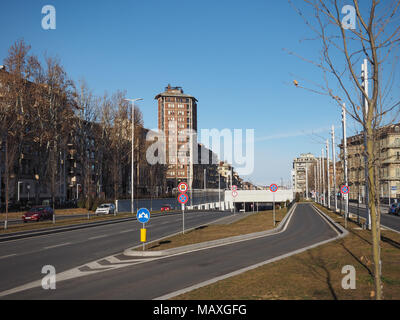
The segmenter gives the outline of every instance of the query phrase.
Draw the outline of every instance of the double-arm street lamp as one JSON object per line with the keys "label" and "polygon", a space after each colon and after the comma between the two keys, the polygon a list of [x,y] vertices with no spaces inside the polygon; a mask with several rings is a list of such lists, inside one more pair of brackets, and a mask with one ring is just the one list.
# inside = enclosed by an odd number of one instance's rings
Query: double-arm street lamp
{"label": "double-arm street lamp", "polygon": [[134,211],[134,110],[135,102],[143,100],[142,98],[139,98],[135,99],[124,99],[124,100],[132,102],[132,127],[131,140],[132,138],[131,145],[131,193],[131,212],[133,215]]}

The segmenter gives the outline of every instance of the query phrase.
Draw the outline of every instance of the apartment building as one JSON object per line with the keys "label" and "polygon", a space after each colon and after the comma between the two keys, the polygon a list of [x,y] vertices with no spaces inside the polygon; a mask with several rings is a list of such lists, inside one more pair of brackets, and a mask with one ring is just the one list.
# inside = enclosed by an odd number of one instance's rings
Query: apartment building
{"label": "apartment building", "polygon": [[[378,129],[378,141],[375,153],[378,179],[379,181],[379,189],[380,197],[383,202],[388,202],[389,197],[391,199],[395,198],[400,199],[400,123],[385,126]],[[349,195],[349,199],[355,201],[359,200],[364,202],[366,193],[365,182],[364,149],[364,138],[363,134],[358,134],[347,138],[348,170],[348,177],[350,190]],[[343,142],[340,146],[341,150],[341,159],[343,159]]]}
{"label": "apartment building", "polygon": [[294,192],[304,193],[306,190],[306,167],[309,174],[310,174],[312,170],[312,166],[318,161],[313,154],[309,153],[301,154],[301,155],[293,160],[293,169],[292,173],[293,185]]}
{"label": "apartment building", "polygon": [[165,134],[165,146],[167,166],[166,178],[168,186],[174,188],[182,181],[190,182],[191,177],[193,177],[193,162],[189,160],[192,158],[191,151],[189,147],[190,138],[188,132],[193,130],[197,132],[197,99],[190,95],[185,94],[181,87],[173,87],[169,84],[165,89],[165,91],[156,95],[155,98],[158,102],[158,129]]}

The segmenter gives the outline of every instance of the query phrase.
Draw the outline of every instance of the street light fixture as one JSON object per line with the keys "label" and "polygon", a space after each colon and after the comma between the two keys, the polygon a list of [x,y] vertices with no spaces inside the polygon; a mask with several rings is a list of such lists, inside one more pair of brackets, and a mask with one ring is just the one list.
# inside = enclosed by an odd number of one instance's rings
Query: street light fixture
{"label": "street light fixture", "polygon": [[132,102],[132,133],[131,140],[132,138],[131,145],[131,193],[131,212],[133,215],[134,211],[134,105],[136,101],[140,101],[144,99],[141,98],[136,98],[138,99],[125,99],[123,100]]}

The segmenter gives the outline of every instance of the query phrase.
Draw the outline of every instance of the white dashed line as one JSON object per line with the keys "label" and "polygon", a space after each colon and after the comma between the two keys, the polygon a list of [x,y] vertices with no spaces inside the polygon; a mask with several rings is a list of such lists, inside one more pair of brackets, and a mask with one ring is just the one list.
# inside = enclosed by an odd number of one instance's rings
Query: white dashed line
{"label": "white dashed line", "polygon": [[66,242],[68,243],[64,243],[56,245],[45,247],[43,248],[46,249],[50,249],[63,246],[71,244],[71,242]]}
{"label": "white dashed line", "polygon": [[97,236],[89,238],[88,239],[88,240],[92,240],[106,237],[109,235],[100,235],[102,236]]}
{"label": "white dashed line", "polygon": [[4,259],[10,257],[18,255],[16,254],[12,254],[8,255],[0,257],[0,259]]}
{"label": "white dashed line", "polygon": [[119,234],[128,233],[128,232],[132,232],[135,230],[123,230],[125,231],[120,231]]}

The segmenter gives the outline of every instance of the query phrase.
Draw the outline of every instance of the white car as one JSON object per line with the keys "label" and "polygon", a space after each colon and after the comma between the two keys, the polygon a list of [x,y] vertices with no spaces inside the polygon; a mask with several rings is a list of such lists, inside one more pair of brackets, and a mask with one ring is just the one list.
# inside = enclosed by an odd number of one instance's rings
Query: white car
{"label": "white car", "polygon": [[115,205],[111,203],[106,203],[108,204],[102,204],[99,206],[97,208],[95,212],[96,215],[103,214],[114,214],[115,212]]}

